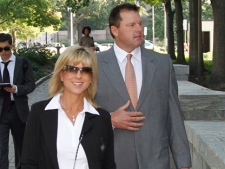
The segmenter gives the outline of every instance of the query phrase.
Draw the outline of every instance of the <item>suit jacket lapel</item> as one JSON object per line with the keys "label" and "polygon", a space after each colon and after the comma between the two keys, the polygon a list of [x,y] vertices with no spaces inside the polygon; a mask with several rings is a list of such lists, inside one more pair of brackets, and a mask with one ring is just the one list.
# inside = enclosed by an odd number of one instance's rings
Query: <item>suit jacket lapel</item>
{"label": "suit jacket lapel", "polygon": [[[143,74],[142,81],[142,85],[140,94],[137,107],[137,111],[140,108],[146,97],[153,81],[154,73],[155,75],[156,68],[153,62],[152,62],[154,59],[149,51],[146,51],[146,49],[141,48],[142,62],[142,70]],[[153,51],[152,54],[154,54]]]}
{"label": "suit jacket lapel", "polygon": [[58,110],[48,110],[39,118],[41,118],[41,122],[43,127],[42,129],[44,137],[46,142],[47,148],[49,151],[50,156],[52,160],[52,162],[54,166],[55,169],[59,168],[57,160],[57,147],[56,142],[57,138],[58,116]]}
{"label": "suit jacket lapel", "polygon": [[115,89],[121,97],[126,102],[130,99],[127,90],[124,80],[121,73],[120,68],[118,64],[117,58],[116,58],[113,47],[109,49],[110,54],[111,53],[108,57],[104,57],[103,66],[103,70],[108,78],[111,82]]}

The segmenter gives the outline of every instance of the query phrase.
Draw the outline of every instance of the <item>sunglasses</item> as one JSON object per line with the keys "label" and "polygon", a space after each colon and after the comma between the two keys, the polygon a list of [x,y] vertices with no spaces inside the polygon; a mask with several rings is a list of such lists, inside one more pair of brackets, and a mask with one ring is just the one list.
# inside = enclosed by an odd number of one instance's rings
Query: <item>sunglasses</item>
{"label": "sunglasses", "polygon": [[2,52],[4,50],[5,51],[9,51],[11,49],[9,48],[11,47],[7,46],[3,48],[0,48],[0,52]]}
{"label": "sunglasses", "polygon": [[78,73],[79,70],[81,73],[89,74],[92,74],[92,68],[90,67],[82,67],[82,68],[69,65],[67,65],[63,67],[62,70],[62,71],[66,71]]}

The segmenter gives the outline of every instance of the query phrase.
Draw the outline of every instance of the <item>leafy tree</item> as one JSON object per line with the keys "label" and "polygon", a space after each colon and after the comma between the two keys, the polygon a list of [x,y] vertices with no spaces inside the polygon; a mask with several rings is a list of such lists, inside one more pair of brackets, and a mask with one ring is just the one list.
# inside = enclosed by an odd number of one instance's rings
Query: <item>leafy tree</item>
{"label": "leafy tree", "polygon": [[27,0],[22,0],[24,1],[16,0],[1,0],[0,3],[0,16],[1,16],[0,20],[0,24],[7,23],[12,23],[19,19],[22,22],[26,23],[30,26],[41,27],[45,27],[53,25],[57,27],[60,23],[60,19],[58,16],[55,12],[51,10],[51,8],[54,4],[55,0],[31,0],[33,1]]}
{"label": "leafy tree", "polygon": [[203,0],[202,7],[202,20],[213,20],[213,14],[212,7],[211,3],[208,2],[208,0]]}
{"label": "leafy tree", "polygon": [[44,27],[47,27],[52,26],[56,29],[59,27],[61,14],[55,10],[51,10],[56,8],[55,7],[55,0],[32,0],[34,1],[26,0],[21,1],[17,0],[1,0],[0,3],[0,13],[1,19],[0,17],[1,30],[4,31],[11,32],[14,41],[14,45],[16,45],[16,41],[17,37],[16,36],[18,31],[18,35],[25,35],[30,38],[38,36],[41,29],[42,31]]}
{"label": "leafy tree", "polygon": [[75,13],[80,9],[89,5],[90,1],[91,0],[66,0],[66,5],[67,7],[71,7],[73,9],[71,9],[73,13]]}

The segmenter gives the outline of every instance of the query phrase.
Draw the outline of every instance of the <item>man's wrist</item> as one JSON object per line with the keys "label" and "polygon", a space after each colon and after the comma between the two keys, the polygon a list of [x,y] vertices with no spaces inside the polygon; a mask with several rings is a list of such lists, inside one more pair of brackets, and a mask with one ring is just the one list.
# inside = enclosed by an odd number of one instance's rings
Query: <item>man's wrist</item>
{"label": "man's wrist", "polygon": [[[112,128],[114,131],[115,128],[112,124]],[[110,112],[110,116],[111,115],[115,112]]]}

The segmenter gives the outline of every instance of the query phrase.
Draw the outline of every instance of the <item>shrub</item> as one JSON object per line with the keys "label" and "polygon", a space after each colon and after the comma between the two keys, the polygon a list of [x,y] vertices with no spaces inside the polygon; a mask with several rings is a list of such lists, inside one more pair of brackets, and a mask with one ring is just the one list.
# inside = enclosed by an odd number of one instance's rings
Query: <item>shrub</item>
{"label": "shrub", "polygon": [[15,54],[22,57],[26,58],[31,62],[33,69],[34,76],[35,80],[37,80],[49,74],[53,71],[54,65],[59,56],[60,55],[56,55],[52,56],[49,50],[47,50],[43,48],[22,48],[24,49],[19,49]]}

